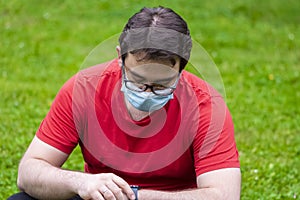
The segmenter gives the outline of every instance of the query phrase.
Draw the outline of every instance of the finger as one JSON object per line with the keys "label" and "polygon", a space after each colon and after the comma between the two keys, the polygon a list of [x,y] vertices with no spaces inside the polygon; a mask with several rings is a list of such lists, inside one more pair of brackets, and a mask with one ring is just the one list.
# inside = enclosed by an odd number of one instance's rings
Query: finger
{"label": "finger", "polygon": [[106,184],[106,185],[113,194],[117,200],[122,200],[123,198],[123,193],[121,188],[113,182],[110,182]]}
{"label": "finger", "polygon": [[134,193],[127,182],[123,179],[120,177],[115,175],[113,178],[114,183],[120,188],[122,189],[123,193],[125,193],[129,199],[135,199],[135,195]]}
{"label": "finger", "polygon": [[94,200],[105,200],[100,192],[97,191],[91,194],[91,199]]}
{"label": "finger", "polygon": [[104,187],[100,189],[100,191],[105,200],[116,200],[116,199],[113,193],[109,188],[105,187]]}

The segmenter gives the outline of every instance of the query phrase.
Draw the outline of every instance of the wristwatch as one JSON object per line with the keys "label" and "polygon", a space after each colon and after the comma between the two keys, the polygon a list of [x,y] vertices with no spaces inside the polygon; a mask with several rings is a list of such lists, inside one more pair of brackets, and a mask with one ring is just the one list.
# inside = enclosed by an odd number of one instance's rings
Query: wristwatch
{"label": "wristwatch", "polygon": [[135,185],[132,185],[130,186],[133,191],[135,195],[135,200],[138,200],[138,194],[139,186]]}

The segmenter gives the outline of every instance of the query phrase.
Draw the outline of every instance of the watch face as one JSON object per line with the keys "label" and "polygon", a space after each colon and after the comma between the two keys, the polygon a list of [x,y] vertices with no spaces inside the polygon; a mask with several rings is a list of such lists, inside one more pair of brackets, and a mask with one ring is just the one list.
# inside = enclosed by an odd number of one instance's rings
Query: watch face
{"label": "watch face", "polygon": [[129,186],[133,189],[139,189],[139,186],[135,185],[134,185]]}

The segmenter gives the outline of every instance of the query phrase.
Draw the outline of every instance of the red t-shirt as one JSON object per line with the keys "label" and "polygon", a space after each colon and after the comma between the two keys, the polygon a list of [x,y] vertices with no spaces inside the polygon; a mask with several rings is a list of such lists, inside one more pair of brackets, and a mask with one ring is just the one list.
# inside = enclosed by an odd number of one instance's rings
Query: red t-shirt
{"label": "red t-shirt", "polygon": [[223,168],[238,168],[239,164],[237,148],[234,139],[234,132],[233,123],[229,112],[221,96],[209,84],[192,74],[185,71],[181,75],[180,80],[174,93],[174,97],[161,109],[152,113],[148,116],[139,121],[134,121],[128,113],[124,100],[124,96],[121,90],[121,69],[116,60],[85,69],[79,72],[62,87],[55,99],[48,114],[42,122],[36,134],[38,138],[61,151],[70,154],[78,143],[81,147],[85,163],[85,171],[89,173],[100,173],[111,172],[123,178],[130,184],[138,185],[144,188],[164,190],[174,190],[192,188],[196,187],[196,177],[206,172]]}

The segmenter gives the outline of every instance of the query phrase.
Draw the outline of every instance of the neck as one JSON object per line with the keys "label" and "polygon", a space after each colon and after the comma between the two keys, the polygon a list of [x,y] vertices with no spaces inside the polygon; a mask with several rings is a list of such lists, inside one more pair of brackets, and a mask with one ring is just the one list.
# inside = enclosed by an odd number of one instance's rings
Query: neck
{"label": "neck", "polygon": [[134,121],[139,121],[143,119],[151,114],[151,112],[149,112],[141,111],[132,106],[129,102],[125,99],[126,106],[129,114]]}

